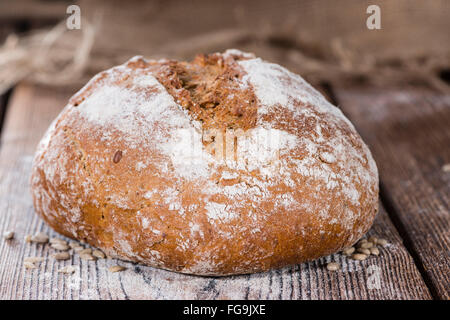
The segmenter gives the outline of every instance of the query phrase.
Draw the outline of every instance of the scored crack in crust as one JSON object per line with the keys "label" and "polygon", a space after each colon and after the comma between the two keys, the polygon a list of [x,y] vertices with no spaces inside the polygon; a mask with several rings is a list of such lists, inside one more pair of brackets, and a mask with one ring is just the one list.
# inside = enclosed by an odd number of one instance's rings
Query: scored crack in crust
{"label": "scored crack in crust", "polygon": [[217,55],[199,55],[191,62],[183,62],[171,61],[161,67],[155,76],[180,105],[187,109],[192,117],[201,122],[204,129],[234,129],[239,128],[246,130],[255,127],[257,109],[256,98],[250,87],[244,87],[242,80],[243,74],[234,58]]}
{"label": "scored crack in crust", "polygon": [[352,125],[337,108],[330,104],[300,77],[281,67],[237,50],[228,50],[224,53],[200,55],[190,62],[167,60],[146,60],[138,56],[124,64],[98,74],[74,96],[48,130],[38,147],[33,165],[31,181],[34,205],[38,214],[57,231],[69,237],[83,240],[112,256],[174,271],[203,275],[225,275],[256,272],[298,263],[335,252],[356,242],[370,227],[378,209],[378,172],[370,152]]}

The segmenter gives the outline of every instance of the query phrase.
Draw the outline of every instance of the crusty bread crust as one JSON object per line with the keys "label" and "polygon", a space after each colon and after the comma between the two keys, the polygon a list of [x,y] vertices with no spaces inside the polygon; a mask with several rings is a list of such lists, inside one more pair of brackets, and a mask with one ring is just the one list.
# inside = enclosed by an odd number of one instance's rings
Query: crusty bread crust
{"label": "crusty bread crust", "polygon": [[190,63],[165,60],[149,61],[139,57],[97,75],[75,95],[50,127],[38,146],[32,169],[31,186],[36,212],[59,233],[84,241],[103,250],[110,256],[179,272],[203,275],[225,275],[257,272],[299,263],[333,253],[356,242],[370,227],[378,209],[378,171],[370,152],[352,125],[338,109],[329,103],[300,77],[275,64],[270,64],[249,54],[234,50],[198,57]]}

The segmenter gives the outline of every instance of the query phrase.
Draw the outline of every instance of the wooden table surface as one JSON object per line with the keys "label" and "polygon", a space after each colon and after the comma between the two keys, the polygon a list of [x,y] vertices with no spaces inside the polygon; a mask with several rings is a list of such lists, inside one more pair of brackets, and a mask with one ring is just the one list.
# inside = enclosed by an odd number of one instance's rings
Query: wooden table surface
{"label": "wooden table surface", "polygon": [[[450,96],[424,90],[410,89],[395,90],[365,89],[333,89],[333,100],[353,122],[371,149],[380,171],[381,190],[380,212],[368,234],[387,239],[389,243],[377,258],[373,256],[362,262],[351,260],[340,254],[325,257],[315,261],[265,273],[220,278],[188,276],[131,263],[109,259],[86,262],[74,254],[69,261],[55,261],[51,256],[53,252],[48,245],[26,244],[24,236],[40,231],[57,236],[34,212],[29,189],[30,166],[36,145],[50,123],[63,107],[75,89],[58,89],[27,84],[19,84],[7,100],[4,96],[0,101],[0,112],[7,110],[1,133],[0,158],[0,232],[15,230],[15,240],[0,240],[0,299],[450,299],[449,221],[450,173],[442,169],[450,160]],[[46,257],[35,270],[25,269],[23,262],[27,256]],[[76,265],[76,272],[70,276],[56,272],[62,267],[69,264]],[[341,266],[341,270],[332,272],[324,268],[329,261],[337,261]],[[108,267],[118,264],[127,267],[126,271],[115,273],[108,272]]]}

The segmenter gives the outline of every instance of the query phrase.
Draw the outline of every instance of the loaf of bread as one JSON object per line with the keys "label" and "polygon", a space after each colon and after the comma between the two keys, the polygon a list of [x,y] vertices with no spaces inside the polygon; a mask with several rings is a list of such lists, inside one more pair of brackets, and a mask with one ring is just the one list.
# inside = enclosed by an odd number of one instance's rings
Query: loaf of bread
{"label": "loaf of bread", "polygon": [[233,49],[225,52],[198,56],[191,62],[167,60],[146,60],[138,56],[121,65],[100,73],[75,95],[51,125],[38,146],[32,167],[31,188],[36,212],[54,229],[65,236],[84,241],[101,249],[110,256],[178,272],[201,275],[228,275],[258,272],[299,263],[333,253],[356,242],[370,228],[378,209],[378,177],[377,168],[369,150],[347,118],[299,76],[278,65]]}

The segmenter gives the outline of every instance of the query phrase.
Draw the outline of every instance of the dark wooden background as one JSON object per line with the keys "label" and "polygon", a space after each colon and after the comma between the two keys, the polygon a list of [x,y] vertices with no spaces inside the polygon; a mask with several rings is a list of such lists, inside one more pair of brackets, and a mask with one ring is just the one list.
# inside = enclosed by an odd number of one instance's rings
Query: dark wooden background
{"label": "dark wooden background", "polygon": [[[255,52],[266,59],[277,62],[305,76],[351,119],[372,151],[380,172],[380,212],[369,234],[387,239],[389,243],[378,256],[359,263],[337,254],[308,263],[260,274],[220,278],[188,276],[115,260],[82,261],[75,254],[70,261],[56,262],[50,257],[52,252],[48,247],[25,243],[24,236],[40,230],[55,235],[34,213],[29,192],[30,164],[37,144],[43,133],[84,79],[67,86],[46,86],[24,80],[0,97],[0,232],[15,230],[16,238],[9,242],[0,239],[0,299],[450,299],[449,221],[450,173],[442,168],[450,162],[450,94],[448,88],[449,63],[444,59],[434,72],[444,85],[439,91],[423,82],[413,83],[408,80],[373,84],[369,81],[339,81],[339,73],[329,78],[322,68],[305,67],[302,62],[318,61],[326,65],[343,62],[332,57],[320,59],[320,53],[339,36],[350,52],[378,57],[397,57],[398,61],[415,55],[448,57],[448,22],[449,4],[444,1],[431,1],[420,8],[399,0],[396,5],[381,0],[383,30],[370,33],[365,27],[365,0],[338,7],[327,1],[239,1],[217,2],[197,0],[186,3],[179,1],[138,2],[136,7],[126,6],[121,2],[105,5],[105,1],[78,1],[86,16],[102,9],[103,21],[84,77],[120,62],[135,54],[190,58],[197,52],[209,52],[234,47]],[[13,32],[21,34],[34,29],[51,26],[64,19],[68,1],[28,1],[0,2],[0,41]],[[42,256],[47,258],[34,270],[24,270],[23,259],[28,256]],[[74,264],[78,270],[71,276],[56,273],[58,269],[67,264]],[[342,269],[336,272],[327,271],[325,267],[330,260],[340,262]],[[109,273],[107,267],[117,264],[127,266],[128,270],[118,273]],[[380,277],[380,288],[371,288],[369,283],[376,272]],[[322,39],[313,46],[307,39]],[[393,72],[403,75],[401,68]]]}

